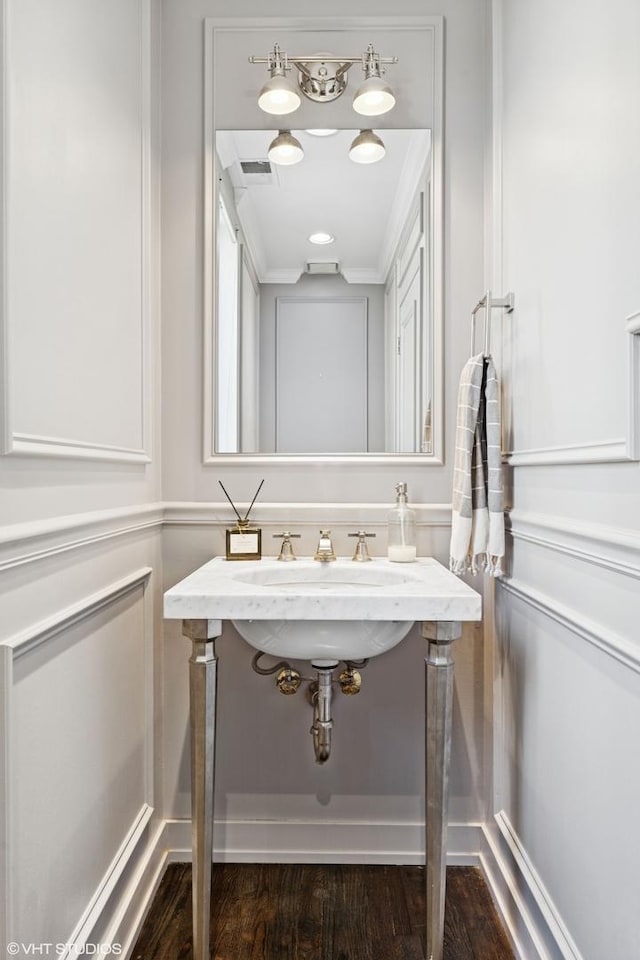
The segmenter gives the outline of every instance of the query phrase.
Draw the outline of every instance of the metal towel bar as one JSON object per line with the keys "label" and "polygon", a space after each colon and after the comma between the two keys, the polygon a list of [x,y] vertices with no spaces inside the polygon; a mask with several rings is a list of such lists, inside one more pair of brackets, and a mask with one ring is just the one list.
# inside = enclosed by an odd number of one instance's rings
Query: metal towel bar
{"label": "metal towel bar", "polygon": [[492,296],[491,292],[489,289],[472,310],[471,317],[471,346],[470,353],[472,357],[475,352],[475,341],[476,315],[481,309],[485,309],[484,328],[484,355],[488,356],[490,352],[491,340],[491,311],[495,308],[504,310],[508,313],[512,312],[514,308],[514,293],[509,293],[502,297],[497,298]]}

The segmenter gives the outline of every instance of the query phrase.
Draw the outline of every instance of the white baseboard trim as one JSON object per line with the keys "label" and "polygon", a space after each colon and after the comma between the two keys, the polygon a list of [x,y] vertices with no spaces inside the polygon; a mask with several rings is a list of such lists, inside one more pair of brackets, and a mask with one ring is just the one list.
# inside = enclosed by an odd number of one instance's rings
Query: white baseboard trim
{"label": "white baseboard trim", "polygon": [[121,958],[128,958],[133,950],[146,915],[152,903],[168,862],[168,852],[165,847],[165,821],[159,821],[143,854],[139,859],[131,873],[128,889],[113,915],[108,918],[108,931],[101,941],[105,944],[117,944],[121,947],[120,954]]}
{"label": "white baseboard trim", "polygon": [[[424,862],[424,829],[421,823],[330,821],[266,821],[234,821],[216,822],[214,829],[214,859],[219,862],[315,863],[420,864]],[[464,824],[451,823],[448,830],[448,864],[479,864],[479,845],[482,841],[482,826],[476,823]],[[191,859],[191,822],[187,820],[166,820],[165,825],[165,843],[170,861],[188,863]]]}
{"label": "white baseboard trim", "polygon": [[133,899],[135,892],[132,875],[136,872],[135,867],[149,845],[149,827],[154,808],[145,803],[142,807],[74,929],[68,938],[65,951],[60,954],[63,960],[71,960],[89,951],[89,946],[100,945],[104,947],[121,943],[112,937],[111,929],[114,925],[112,918],[120,912],[122,901]]}
{"label": "white baseboard trim", "polygon": [[[481,869],[518,960],[583,960],[564,925],[504,813],[500,811],[492,824],[470,823],[451,823],[448,828],[447,861],[449,865],[473,865]],[[423,864],[423,828],[417,823],[372,823],[297,821],[230,821],[216,823],[214,830],[214,860],[221,862]],[[122,944],[122,958],[130,957],[138,934],[168,863],[191,862],[191,822],[186,819],[161,821],[129,882],[128,898],[110,924],[108,943]]]}
{"label": "white baseboard trim", "polygon": [[572,938],[541,879],[535,870],[522,843],[504,811],[499,811],[494,818],[494,822],[484,829],[488,853],[484,866],[487,879],[510,937],[520,958],[524,960],[584,960],[582,955]]}
{"label": "white baseboard trim", "polygon": [[[227,845],[222,849],[214,842],[214,859],[220,862],[326,863],[424,864],[423,831],[420,824],[371,824],[346,822],[322,823],[312,822],[234,821],[217,824],[213,834],[225,831]],[[531,938],[526,939],[517,933],[523,922],[518,915],[519,901],[512,892],[514,888],[503,875],[502,866],[497,860],[485,826],[479,823],[451,823],[448,828],[447,863],[452,866],[471,865],[482,869],[504,925],[520,960],[547,960],[547,955],[533,951]],[[131,889],[136,901],[122,912],[123,924],[112,931],[111,941],[123,944],[122,957],[129,957],[167,864],[191,861],[191,824],[189,820],[165,820],[157,830],[155,847],[141,864],[137,886]],[[375,849],[371,845],[372,834],[377,841]]]}

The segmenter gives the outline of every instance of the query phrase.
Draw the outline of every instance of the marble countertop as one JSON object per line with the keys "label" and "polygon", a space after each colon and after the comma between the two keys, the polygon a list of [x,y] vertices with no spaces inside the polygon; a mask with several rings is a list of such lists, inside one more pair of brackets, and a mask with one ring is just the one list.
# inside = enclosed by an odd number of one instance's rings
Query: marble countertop
{"label": "marble countertop", "polygon": [[[164,616],[169,619],[300,620],[348,620],[475,621],[481,619],[481,596],[433,558],[420,558],[411,563],[393,563],[384,558],[373,558],[369,563],[355,563],[343,557],[332,563],[321,563],[310,558],[284,563],[273,558],[264,558],[259,561],[228,561],[222,557],[216,557],[202,566],[164,594]],[[267,582],[254,582],[258,578]]]}

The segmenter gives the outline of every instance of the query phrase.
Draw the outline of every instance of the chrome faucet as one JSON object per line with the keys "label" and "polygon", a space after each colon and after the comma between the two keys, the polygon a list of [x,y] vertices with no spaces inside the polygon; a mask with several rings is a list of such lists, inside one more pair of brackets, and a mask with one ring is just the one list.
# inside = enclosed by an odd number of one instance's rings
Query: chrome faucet
{"label": "chrome faucet", "polygon": [[320,530],[320,539],[314,556],[314,560],[323,562],[336,561],[336,556],[331,539],[331,530]]}

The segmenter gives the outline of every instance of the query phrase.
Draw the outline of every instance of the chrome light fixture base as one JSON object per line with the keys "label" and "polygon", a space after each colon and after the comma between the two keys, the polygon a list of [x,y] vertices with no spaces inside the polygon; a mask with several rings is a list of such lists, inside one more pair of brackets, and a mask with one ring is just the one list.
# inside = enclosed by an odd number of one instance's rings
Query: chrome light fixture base
{"label": "chrome light fixture base", "polygon": [[[384,64],[398,63],[398,57],[384,58],[375,52],[371,43],[360,57],[342,57],[328,53],[322,53],[311,56],[287,56],[276,43],[272,52],[266,57],[249,57],[249,63],[266,63],[271,77],[263,87],[259,96],[259,106],[267,112],[275,115],[293,112],[301,103],[296,87],[286,75],[293,65],[298,70],[298,89],[310,100],[321,103],[332,102],[341,96],[347,85],[347,74],[353,64],[360,63],[366,78],[356,92],[354,100],[355,109],[367,115],[381,114],[392,108],[395,103],[395,98],[389,86],[381,79],[384,74]],[[356,100],[361,106],[355,106]]]}
{"label": "chrome light fixture base", "polygon": [[317,57],[326,57],[326,59],[314,59],[296,64],[299,72],[298,85],[303,94],[308,98],[318,103],[332,102],[342,95],[347,85],[347,75],[348,65],[342,63],[328,54],[318,54]]}

